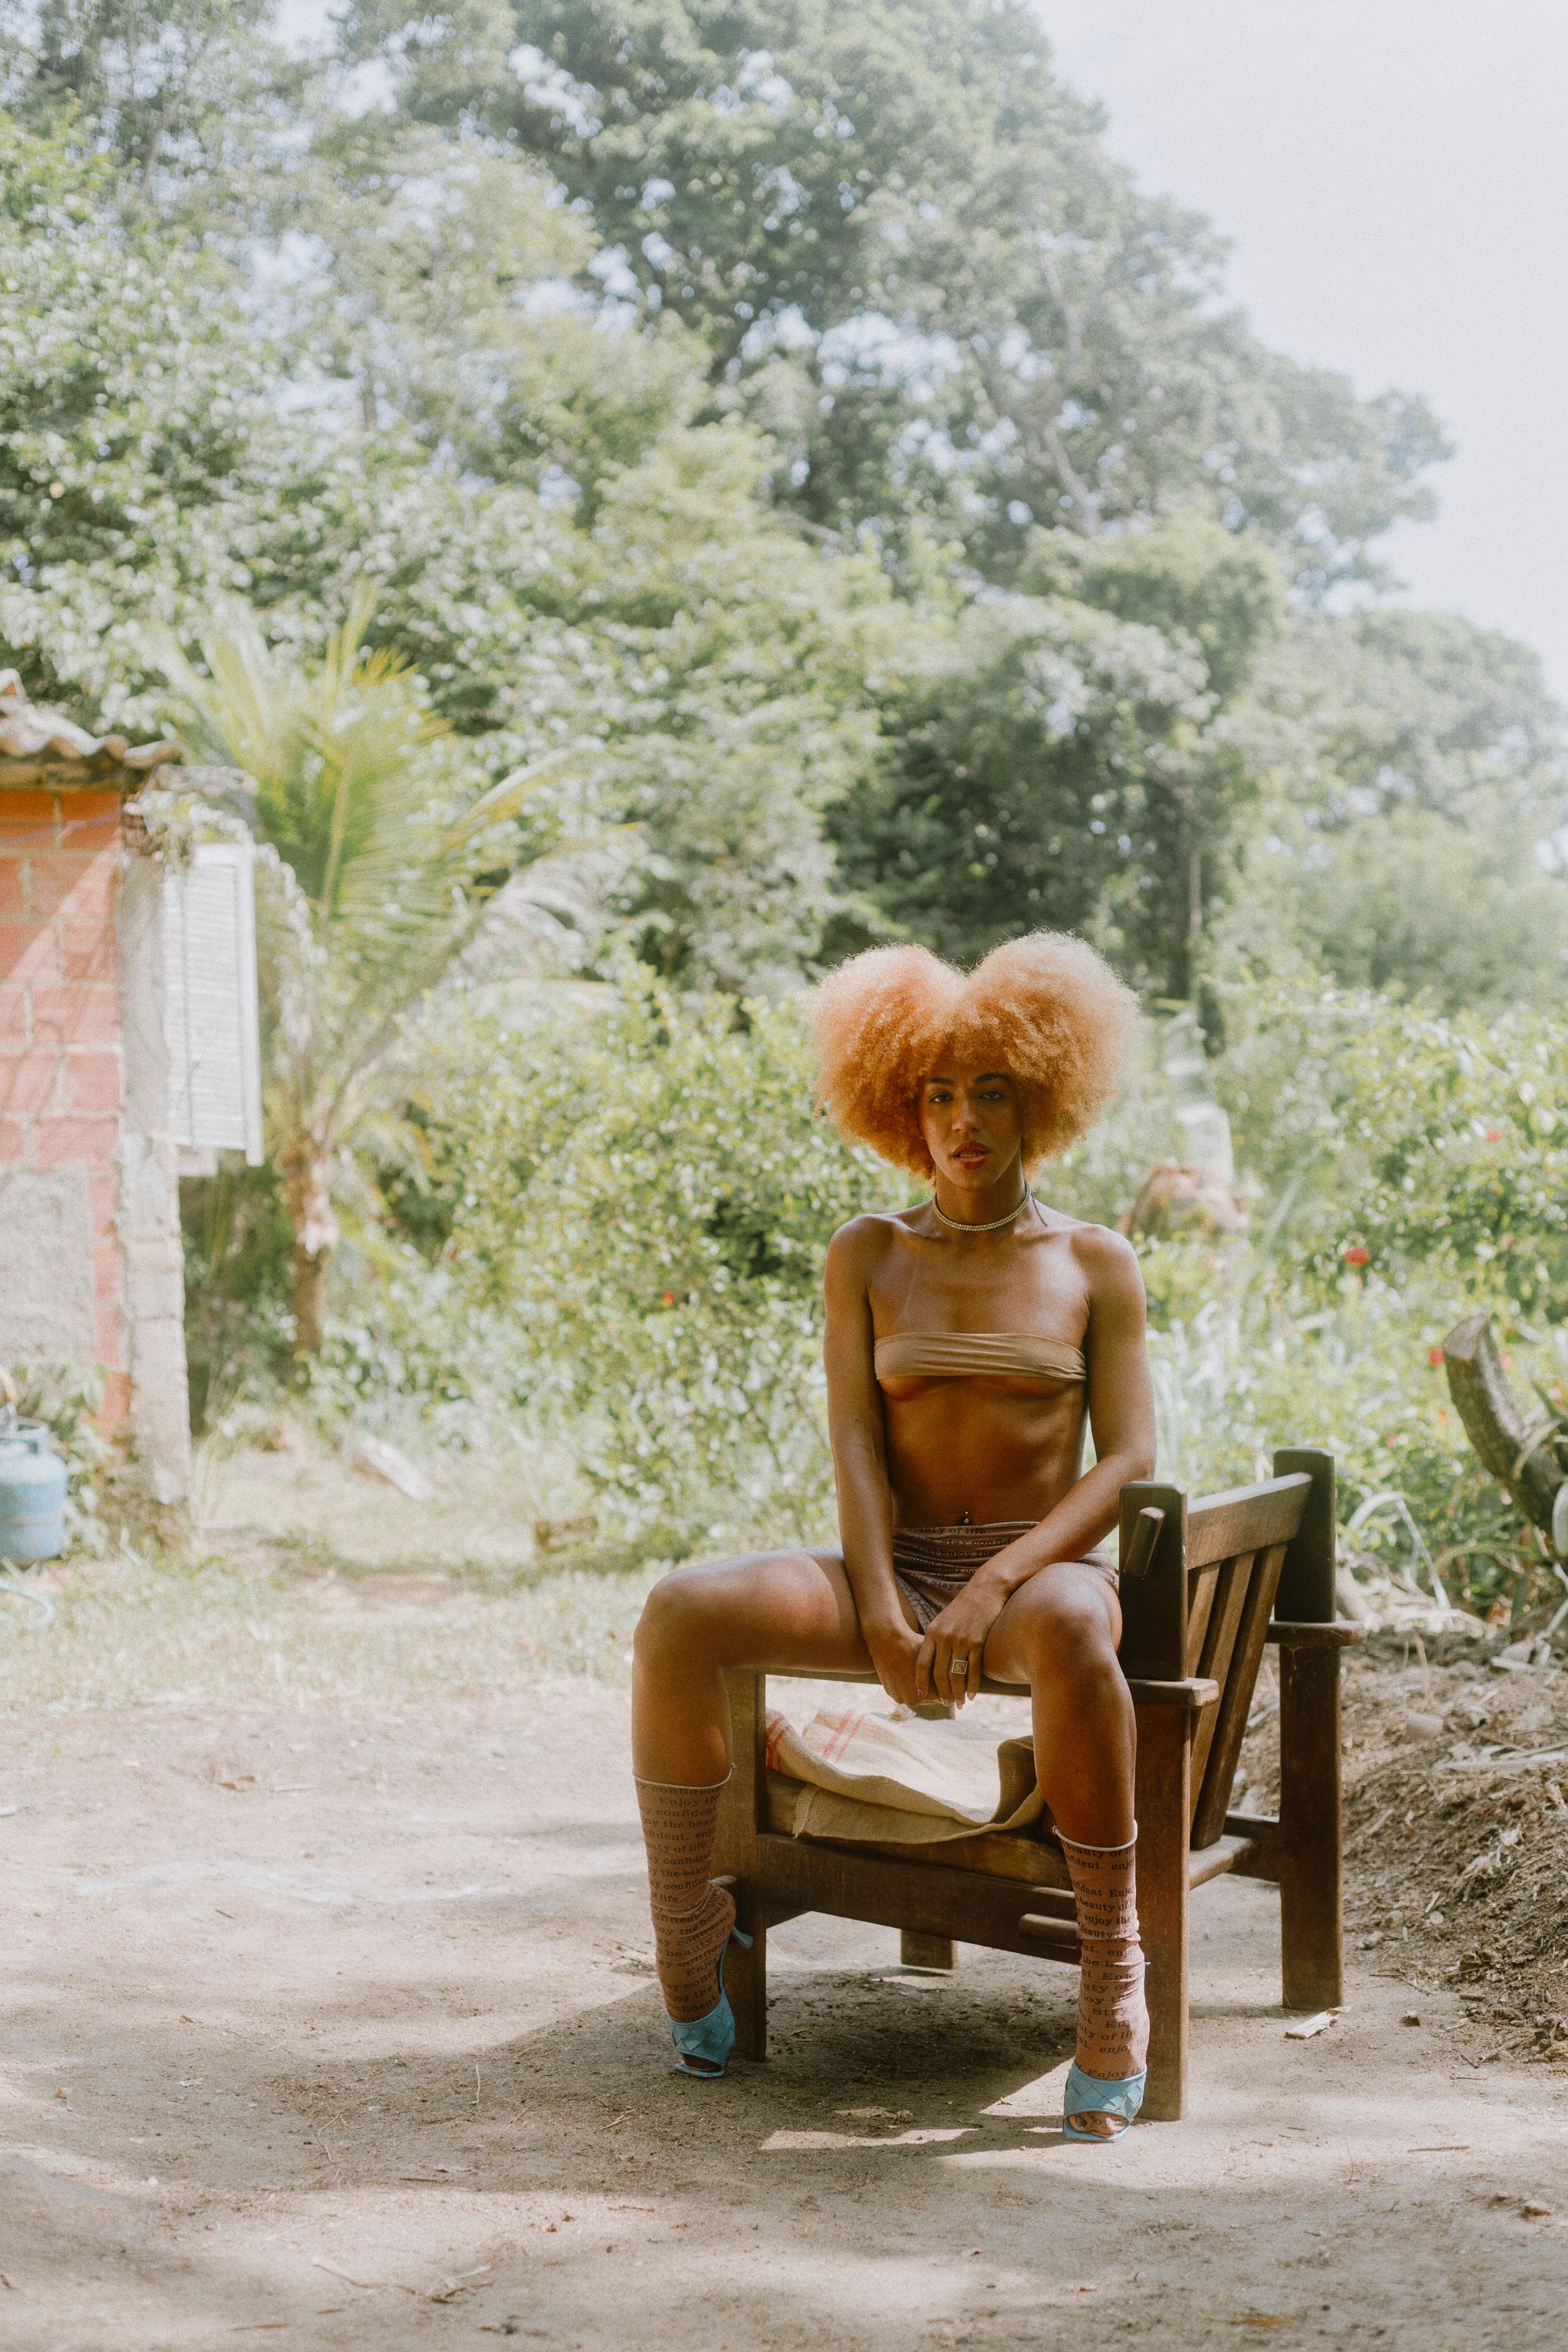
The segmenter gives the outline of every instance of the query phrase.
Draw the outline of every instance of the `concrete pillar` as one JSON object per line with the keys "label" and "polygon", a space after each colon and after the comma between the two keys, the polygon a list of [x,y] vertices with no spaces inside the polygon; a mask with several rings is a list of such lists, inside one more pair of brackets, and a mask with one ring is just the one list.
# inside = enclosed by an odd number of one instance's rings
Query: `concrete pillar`
{"label": "concrete pillar", "polygon": [[129,1428],[138,1461],[153,1500],[168,1506],[183,1502],[190,1492],[191,1452],[177,1150],[172,1137],[162,925],[162,864],[155,856],[129,856],[121,866],[116,904],[120,1018],[124,1076],[124,1102],[121,1134],[118,1245],[128,1339],[130,1380]]}

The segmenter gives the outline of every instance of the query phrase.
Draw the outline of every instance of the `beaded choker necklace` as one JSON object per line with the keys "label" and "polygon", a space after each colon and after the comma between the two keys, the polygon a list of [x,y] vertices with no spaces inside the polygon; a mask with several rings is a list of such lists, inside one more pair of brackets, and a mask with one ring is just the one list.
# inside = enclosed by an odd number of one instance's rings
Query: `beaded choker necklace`
{"label": "beaded choker necklace", "polygon": [[942,1225],[957,1234],[973,1234],[993,1232],[1011,1223],[1034,1198],[1026,1184],[1022,1196],[1014,1208],[999,1218],[984,1223],[969,1223],[952,1219],[942,1210],[933,1194],[930,1204]]}

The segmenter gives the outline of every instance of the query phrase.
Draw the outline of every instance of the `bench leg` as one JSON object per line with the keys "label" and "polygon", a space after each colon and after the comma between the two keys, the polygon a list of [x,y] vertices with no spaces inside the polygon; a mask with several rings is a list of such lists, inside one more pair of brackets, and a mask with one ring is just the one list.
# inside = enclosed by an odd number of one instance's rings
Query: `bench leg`
{"label": "bench leg", "polygon": [[1343,1996],[1343,1965],[1340,1652],[1334,1647],[1285,1645],[1280,1651],[1280,1826],[1279,1834],[1283,2004],[1287,2010],[1314,2011],[1339,2006]]}
{"label": "bench leg", "polygon": [[1188,2065],[1189,1866],[1192,1715],[1177,1708],[1152,1706],[1139,1709],[1137,1727],[1137,1888],[1140,1932],[1147,1964],[1146,1988],[1152,2028],[1142,2116],[1152,2121],[1176,2121],[1184,2114]]}
{"label": "bench leg", "polygon": [[766,1948],[768,1918],[763,1906],[744,1900],[744,1889],[738,1889],[737,1924],[753,1938],[750,1949],[731,1944],[726,1965],[725,1982],[735,2017],[737,2054],[758,2063],[766,2058],[767,2016]]}
{"label": "bench leg", "polygon": [[715,1876],[731,1881],[736,1901],[738,1927],[753,1938],[750,1950],[731,1944],[726,1963],[725,1982],[736,2020],[736,2050],[741,2056],[761,2062],[766,2055],[766,1943],[768,1914],[755,1897],[758,1832],[765,1820],[765,1676],[748,1668],[726,1675],[731,1725],[732,1773],[721,1802],[716,1844]]}
{"label": "bench leg", "polygon": [[956,1945],[952,1938],[911,1930],[901,1930],[900,1935],[900,1964],[905,1967],[931,1970],[952,1971],[956,1966]]}

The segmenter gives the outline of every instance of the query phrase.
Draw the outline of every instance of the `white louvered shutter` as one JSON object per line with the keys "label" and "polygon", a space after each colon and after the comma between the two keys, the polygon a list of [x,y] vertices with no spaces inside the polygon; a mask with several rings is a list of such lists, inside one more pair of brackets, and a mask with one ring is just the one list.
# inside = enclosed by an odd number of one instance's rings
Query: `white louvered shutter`
{"label": "white louvered shutter", "polygon": [[163,938],[166,1043],[169,1055],[171,1125],[174,1141],[189,1150],[242,1150],[252,1166],[263,1160],[252,848],[248,843],[198,844],[188,863],[167,867],[163,881]]}

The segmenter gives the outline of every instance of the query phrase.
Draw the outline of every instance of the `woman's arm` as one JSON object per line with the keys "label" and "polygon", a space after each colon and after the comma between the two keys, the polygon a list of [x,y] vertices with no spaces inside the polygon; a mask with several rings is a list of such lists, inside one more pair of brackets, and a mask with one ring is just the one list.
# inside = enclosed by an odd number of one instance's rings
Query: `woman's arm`
{"label": "woman's arm", "polygon": [[1080,1559],[1118,1523],[1121,1486],[1151,1475],[1155,1457],[1153,1401],[1146,1352],[1144,1292],[1136,1254],[1124,1238],[1100,1227],[1085,1227],[1078,1240],[1088,1263],[1090,1314],[1085,1349],[1088,1366],[1088,1411],[1097,1460],[1044,1519],[976,1573],[1006,1599],[1039,1568],[1056,1561]]}
{"label": "woman's arm", "polygon": [[893,1510],[887,1467],[884,1410],[874,1370],[874,1333],[868,1290],[868,1276],[878,1244],[877,1222],[857,1218],[834,1235],[826,1255],[825,1359],[830,1436],[835,1464],[841,1549],[865,1642],[885,1688],[904,1704],[914,1703],[914,1663],[921,1639],[905,1614],[894,1580],[891,1546]]}

